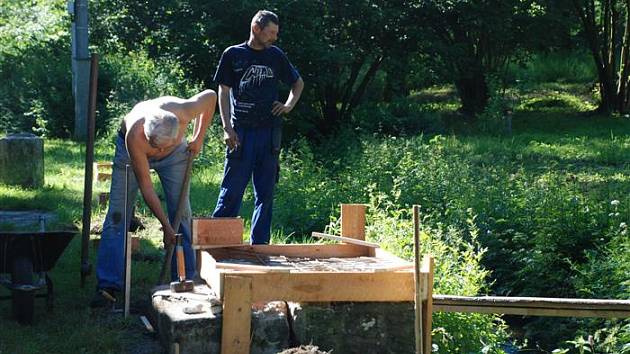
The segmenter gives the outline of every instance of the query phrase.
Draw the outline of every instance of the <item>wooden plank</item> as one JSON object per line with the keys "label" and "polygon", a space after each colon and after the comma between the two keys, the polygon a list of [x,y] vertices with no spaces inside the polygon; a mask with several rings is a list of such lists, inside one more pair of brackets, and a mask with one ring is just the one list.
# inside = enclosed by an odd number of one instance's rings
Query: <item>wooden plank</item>
{"label": "wooden plank", "polygon": [[222,329],[221,354],[249,354],[250,350],[251,317],[252,291],[252,281],[250,277],[246,277],[227,275],[224,280],[225,286],[223,304],[223,320]]}
{"label": "wooden plank", "polygon": [[209,253],[205,251],[200,251],[201,261],[200,259],[201,266],[199,272],[200,276],[216,293],[223,300],[223,286],[222,282],[223,278],[222,274],[217,270],[216,265],[216,260]]}
{"label": "wooden plank", "polygon": [[376,268],[375,267],[374,272],[388,272],[404,270],[408,270],[412,271],[414,269],[414,265],[412,264],[399,264],[401,265],[386,266],[388,267],[380,268]]}
{"label": "wooden plank", "polygon": [[324,233],[316,232],[312,232],[312,236],[314,237],[333,240],[351,244],[363,246],[375,248],[381,248],[378,244],[360,240],[352,238],[340,236],[332,235]]}
{"label": "wooden plank", "polygon": [[96,181],[105,181],[111,179],[112,173],[113,163],[111,162],[93,162],[93,180]]}
{"label": "wooden plank", "polygon": [[239,218],[193,218],[192,223],[192,237],[193,245],[223,245],[242,244],[243,240],[243,219]]}
{"label": "wooden plank", "polygon": [[426,291],[425,296],[425,300],[423,303],[422,313],[423,327],[423,343],[424,353],[432,353],[432,324],[433,302],[434,265],[434,258],[430,255],[424,255],[421,272],[426,275],[426,282],[425,287]]}
{"label": "wooden plank", "polygon": [[295,268],[287,267],[273,267],[258,265],[241,264],[216,262],[216,269],[223,269],[239,271],[248,271],[271,272],[285,272],[285,273],[289,272]]}
{"label": "wooden plank", "polygon": [[369,301],[382,302],[394,302],[413,301],[414,295],[414,285],[413,272],[403,271],[404,272],[372,273],[327,272],[291,273],[264,273],[254,274],[238,273],[252,278],[252,301],[270,301],[279,300],[305,302],[352,301],[365,302]]}
{"label": "wooden plank", "polygon": [[[285,244],[281,245],[244,245],[237,247],[230,245],[229,248],[245,252],[257,253],[261,255],[282,255],[288,257],[332,258],[334,257],[339,258],[354,257],[369,256],[369,247],[351,245],[347,244]],[[210,253],[217,252],[221,252],[222,248],[204,248]]]}
{"label": "wooden plank", "polygon": [[433,295],[433,311],[454,312],[494,313],[533,316],[578,317],[625,318],[630,318],[630,300],[571,299],[565,298],[541,298],[519,297],[473,297],[438,295]]}
{"label": "wooden plank", "polygon": [[614,310],[577,309],[564,309],[542,308],[509,307],[493,306],[476,306],[454,305],[448,305],[438,304],[434,302],[433,307],[433,312],[453,312],[476,313],[487,313],[504,314],[528,316],[572,317],[610,318],[630,318],[630,311]]}
{"label": "wooden plank", "polygon": [[434,304],[449,305],[486,306],[511,307],[518,307],[572,309],[605,309],[625,311],[630,311],[630,300],[591,299],[559,298],[519,297],[505,297],[489,296],[473,297],[446,295],[433,295]]}
{"label": "wooden plank", "polygon": [[365,214],[366,204],[341,204],[341,236],[352,238],[359,240],[365,240]]}
{"label": "wooden plank", "polygon": [[223,248],[227,248],[240,247],[247,246],[247,244],[241,243],[236,243],[238,244],[234,244],[214,245],[192,245],[192,248],[197,250],[212,249]]}

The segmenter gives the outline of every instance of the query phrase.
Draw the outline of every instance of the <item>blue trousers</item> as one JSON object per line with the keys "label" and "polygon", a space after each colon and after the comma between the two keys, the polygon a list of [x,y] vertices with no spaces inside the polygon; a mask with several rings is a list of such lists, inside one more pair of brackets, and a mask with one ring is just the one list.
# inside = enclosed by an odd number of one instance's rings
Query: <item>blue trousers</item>
{"label": "blue trousers", "polygon": [[[105,219],[97,256],[96,272],[98,288],[114,288],[119,290],[123,289],[124,267],[124,230],[129,228],[129,222],[131,217],[132,207],[135,203],[138,192],[138,185],[123,138],[119,136],[116,141],[116,146],[113,167],[108,211]],[[187,144],[183,142],[169,155],[159,160],[149,159],[150,168],[157,172],[165,194],[169,221],[173,223],[177,210],[177,206],[183,183],[188,155]],[[183,234],[183,245],[185,257],[187,279],[193,279],[196,270],[195,256],[191,246],[191,211],[189,199],[185,201],[179,232]],[[127,224],[124,223],[125,171],[125,164],[129,164],[127,208]],[[174,253],[172,260],[171,273],[171,279],[175,280],[177,276],[176,258]]]}
{"label": "blue trousers", "polygon": [[250,179],[252,180],[255,200],[250,240],[252,244],[269,244],[271,228],[273,195],[278,173],[278,156],[272,152],[272,128],[235,128],[241,144],[239,148],[233,151],[226,150],[226,157],[224,169],[224,175],[216,207],[213,213],[213,217],[234,217],[238,215],[242,202],[243,194]]}

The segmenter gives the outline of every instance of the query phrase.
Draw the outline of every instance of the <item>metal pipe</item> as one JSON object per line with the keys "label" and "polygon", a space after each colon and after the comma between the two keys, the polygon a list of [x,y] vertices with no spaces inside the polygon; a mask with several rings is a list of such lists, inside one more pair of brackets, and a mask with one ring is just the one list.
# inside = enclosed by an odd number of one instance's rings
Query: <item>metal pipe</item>
{"label": "metal pipe", "polygon": [[85,165],[84,188],[82,227],[81,252],[81,288],[85,287],[85,278],[91,274],[91,265],[89,261],[89,236],[91,224],[91,210],[93,175],[94,146],[95,134],[95,122],[96,102],[98,79],[98,54],[93,54],[91,58],[90,75],[90,93],[88,108],[89,115],[88,116]]}
{"label": "metal pipe", "polygon": [[421,293],[422,285],[420,281],[420,272],[419,241],[419,206],[414,204],[413,209],[414,242],[414,266],[415,300],[415,338],[416,354],[422,354],[423,352],[422,304]]}

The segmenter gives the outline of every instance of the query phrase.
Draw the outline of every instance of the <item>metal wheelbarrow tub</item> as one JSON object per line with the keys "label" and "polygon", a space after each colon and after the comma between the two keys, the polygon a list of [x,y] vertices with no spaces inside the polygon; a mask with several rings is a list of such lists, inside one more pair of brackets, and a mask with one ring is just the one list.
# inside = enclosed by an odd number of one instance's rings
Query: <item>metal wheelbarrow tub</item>
{"label": "metal wheelbarrow tub", "polygon": [[[2,299],[12,299],[12,313],[19,323],[26,324],[31,324],[33,320],[34,297],[46,297],[48,309],[51,310],[53,305],[53,284],[47,272],[51,270],[73,237],[79,231],[73,230],[65,231],[15,232],[0,232],[0,282],[11,291],[11,296],[0,297]],[[36,291],[46,287],[46,294],[36,295]],[[1,274],[2,273],[10,274],[10,280]]]}

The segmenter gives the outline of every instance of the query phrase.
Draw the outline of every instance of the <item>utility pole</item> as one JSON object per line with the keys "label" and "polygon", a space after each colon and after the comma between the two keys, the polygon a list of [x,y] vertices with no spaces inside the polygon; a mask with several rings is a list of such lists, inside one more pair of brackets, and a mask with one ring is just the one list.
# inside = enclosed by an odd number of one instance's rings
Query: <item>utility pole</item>
{"label": "utility pole", "polygon": [[87,121],[88,107],[89,85],[90,61],[88,46],[88,0],[68,0],[68,11],[72,17],[71,37],[72,45],[72,73],[73,77],[72,84],[72,90],[74,98],[75,122],[73,135],[76,140],[85,141],[87,136]]}

